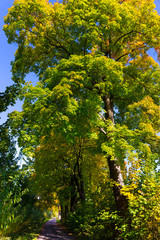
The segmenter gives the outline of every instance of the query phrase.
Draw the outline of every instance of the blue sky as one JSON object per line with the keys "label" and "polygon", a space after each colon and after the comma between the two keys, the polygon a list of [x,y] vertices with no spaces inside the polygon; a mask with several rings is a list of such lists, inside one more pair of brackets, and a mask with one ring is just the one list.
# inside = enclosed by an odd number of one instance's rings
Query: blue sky
{"label": "blue sky", "polygon": [[[0,42],[1,46],[0,51],[0,92],[2,92],[5,90],[6,86],[9,86],[13,84],[13,82],[11,79],[12,75],[11,74],[11,67],[10,63],[14,58],[14,54],[16,50],[17,46],[13,44],[9,44],[7,43],[7,39],[2,29],[3,27],[3,17],[7,14],[8,10],[13,4],[14,0],[0,0]],[[13,111],[16,110],[20,111],[21,109],[22,104],[20,101],[16,101],[18,102],[13,106],[9,107],[8,111],[4,112],[0,114],[0,124],[6,121],[8,113]],[[35,84],[36,80],[35,75],[31,74],[25,79],[29,81],[32,80]],[[155,0],[156,8],[159,13],[160,13],[160,0]],[[54,0],[50,0],[50,2],[54,2]],[[152,57],[157,57],[155,56],[154,56]]]}

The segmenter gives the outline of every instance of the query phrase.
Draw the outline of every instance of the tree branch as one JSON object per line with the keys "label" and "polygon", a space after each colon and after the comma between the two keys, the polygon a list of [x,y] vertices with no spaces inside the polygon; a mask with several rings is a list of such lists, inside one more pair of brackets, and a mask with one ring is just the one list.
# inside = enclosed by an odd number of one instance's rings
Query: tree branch
{"label": "tree branch", "polygon": [[52,46],[58,49],[59,48],[63,49],[68,55],[69,57],[70,55],[70,54],[68,50],[62,45],[57,41],[59,40],[53,39],[53,40],[59,44],[59,46],[55,44],[53,44],[51,40],[48,36],[44,36],[49,42],[51,46]]}
{"label": "tree branch", "polygon": [[[124,37],[134,32],[136,32],[136,31],[133,31],[133,30],[125,34],[124,34],[118,38],[118,39],[115,41],[115,43],[113,44],[113,46],[116,45],[119,40]],[[137,32],[137,33],[139,33]]]}

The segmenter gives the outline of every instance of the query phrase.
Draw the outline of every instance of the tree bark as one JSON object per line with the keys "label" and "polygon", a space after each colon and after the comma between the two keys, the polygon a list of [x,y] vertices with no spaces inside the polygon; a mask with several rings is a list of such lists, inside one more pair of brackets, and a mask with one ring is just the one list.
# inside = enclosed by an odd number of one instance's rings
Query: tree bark
{"label": "tree bark", "polygon": [[[121,216],[125,216],[128,215],[128,199],[121,193],[121,189],[124,185],[123,175],[122,174],[120,164],[119,166],[118,161],[116,158],[113,160],[111,160],[111,157],[113,156],[109,156],[107,160],[108,160],[108,164],[110,173],[110,177],[113,181],[115,183],[113,187],[114,196],[115,198],[116,208],[119,213]],[[113,97],[108,95],[105,95],[103,98],[104,104],[104,108],[106,112],[105,114],[105,118],[111,120],[112,123],[115,124],[114,121],[113,101]],[[108,140],[109,142],[109,137]]]}
{"label": "tree bark", "polygon": [[113,189],[115,199],[116,207],[117,210],[121,216],[125,216],[128,215],[128,201],[126,197],[121,193],[121,189],[124,185],[123,178],[121,171],[121,167],[118,165],[116,160],[111,160],[111,157],[108,157],[108,163],[110,174],[110,178],[117,184],[114,184]]}

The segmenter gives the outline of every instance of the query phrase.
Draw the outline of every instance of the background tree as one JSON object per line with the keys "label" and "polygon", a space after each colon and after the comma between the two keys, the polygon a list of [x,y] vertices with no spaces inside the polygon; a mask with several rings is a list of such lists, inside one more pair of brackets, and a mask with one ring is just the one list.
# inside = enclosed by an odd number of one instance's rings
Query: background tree
{"label": "background tree", "polygon": [[[8,120],[0,126],[0,191],[0,238],[4,239],[5,236],[9,237],[12,239],[17,239],[21,235],[27,235],[27,239],[30,239],[34,234],[30,232],[35,232],[43,222],[45,218],[43,212],[37,205],[37,200],[35,195],[31,190],[30,184],[31,172],[30,168],[27,166],[23,166],[24,169],[20,168],[19,161],[23,156],[17,152],[17,144],[15,136],[11,134],[11,131]],[[14,104],[14,102],[18,94],[20,87],[19,89],[16,84],[7,88],[5,92],[0,94],[0,113],[6,110],[10,104]]]}
{"label": "background tree", "polygon": [[37,205],[38,200],[35,194],[31,190],[31,170],[28,166],[24,166],[21,170],[18,162],[22,155],[16,156],[16,142],[14,137],[11,133],[10,128],[7,122],[0,126],[0,189],[0,238],[3,238],[5,236],[11,237],[11,239],[17,239],[21,235],[27,235],[28,240],[31,238],[30,234],[32,231],[32,235],[39,228],[45,219],[42,209]]}
{"label": "background tree", "polygon": [[48,203],[53,204],[53,193],[56,193],[60,202],[61,206],[66,205],[66,217],[69,212],[75,212],[77,208],[84,208],[86,203],[90,198],[92,193],[96,191],[100,182],[105,180],[108,175],[108,171],[106,165],[106,161],[104,157],[100,155],[96,145],[96,141],[88,139],[82,139],[78,138],[76,144],[69,144],[67,145],[63,138],[59,138],[53,135],[49,138],[43,139],[40,146],[36,151],[34,167],[35,171],[34,181],[35,189],[38,189],[39,195],[42,199],[47,201]]}

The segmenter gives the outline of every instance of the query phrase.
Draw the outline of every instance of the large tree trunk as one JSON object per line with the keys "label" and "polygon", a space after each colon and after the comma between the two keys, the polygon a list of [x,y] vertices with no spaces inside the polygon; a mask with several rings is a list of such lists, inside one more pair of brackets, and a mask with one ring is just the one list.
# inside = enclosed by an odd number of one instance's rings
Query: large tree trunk
{"label": "large tree trunk", "polygon": [[[111,157],[113,156],[109,156],[107,160],[108,160],[108,164],[110,173],[110,177],[115,183],[113,189],[115,200],[117,210],[121,216],[125,216],[128,215],[128,201],[126,197],[121,193],[121,189],[124,185],[124,182],[121,170],[121,168],[118,163],[118,161],[116,158],[113,160],[111,160]],[[113,100],[112,96],[105,95],[103,99],[104,101],[104,108],[106,112],[105,114],[105,118],[111,120],[112,124],[114,124],[114,117],[113,104]],[[108,140],[109,142],[109,137]]]}
{"label": "large tree trunk", "polygon": [[116,160],[111,160],[111,157],[108,157],[108,163],[110,174],[110,178],[117,184],[114,184],[113,189],[115,199],[116,207],[117,210],[121,216],[125,216],[128,215],[128,201],[126,197],[121,193],[121,189],[124,185],[123,178],[121,171],[121,167],[118,165]]}

